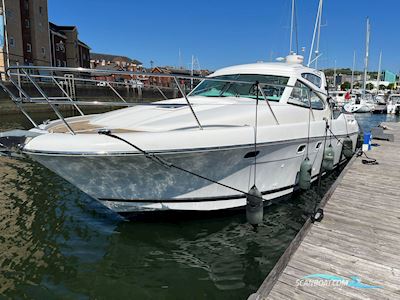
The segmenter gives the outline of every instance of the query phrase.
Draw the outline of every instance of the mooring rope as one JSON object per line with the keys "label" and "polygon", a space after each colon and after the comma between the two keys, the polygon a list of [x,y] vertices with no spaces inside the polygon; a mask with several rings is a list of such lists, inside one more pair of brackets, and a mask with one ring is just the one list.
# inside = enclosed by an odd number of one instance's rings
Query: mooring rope
{"label": "mooring rope", "polygon": [[[367,156],[366,152],[361,150],[356,154],[358,158],[359,156],[360,158],[363,154],[364,155],[366,159],[362,159],[362,163],[364,164],[371,165],[376,165],[380,163],[375,159]],[[347,147],[343,143],[332,131],[329,127],[328,129],[331,133],[334,138],[340,143],[341,143],[343,148],[353,151],[352,147],[351,149]]]}
{"label": "mooring rope", "polygon": [[254,182],[254,186],[256,186],[257,159],[257,138],[258,120],[258,111],[259,93],[259,83],[260,82],[256,81],[255,86],[257,90],[256,95],[255,117],[254,132],[254,173],[253,177]]}

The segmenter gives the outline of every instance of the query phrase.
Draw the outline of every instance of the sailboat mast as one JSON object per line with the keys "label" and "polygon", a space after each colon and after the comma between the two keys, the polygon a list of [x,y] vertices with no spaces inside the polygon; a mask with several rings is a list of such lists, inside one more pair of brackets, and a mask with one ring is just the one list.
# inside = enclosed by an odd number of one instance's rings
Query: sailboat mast
{"label": "sailboat mast", "polygon": [[191,76],[191,81],[190,79],[191,85],[191,90],[193,90],[193,84],[194,68],[194,55],[192,55],[191,68],[191,74],[190,72]]}
{"label": "sailboat mast", "polygon": [[319,55],[320,37],[321,28],[322,14],[323,4],[323,0],[320,0],[319,15],[318,26],[317,43],[316,49],[315,54],[316,52],[315,65],[315,69],[318,69],[318,59]]}
{"label": "sailboat mast", "polygon": [[337,75],[336,70],[336,61],[335,59],[334,66],[334,82],[333,80],[335,91],[336,89],[336,79]]}
{"label": "sailboat mast", "polygon": [[291,54],[293,53],[292,48],[293,50],[293,38],[294,24],[294,20],[295,4],[295,0],[292,0],[292,5],[291,20],[290,37],[290,49],[289,54]]}
{"label": "sailboat mast", "polygon": [[381,66],[382,54],[382,50],[380,51],[379,62],[378,70],[377,79],[377,92],[376,94],[380,93],[379,92],[380,79],[381,73]]}
{"label": "sailboat mast", "polygon": [[314,48],[314,44],[317,34],[317,29],[318,31],[318,45],[316,53],[317,57],[318,55],[317,50],[319,53],[319,44],[320,28],[321,24],[320,23],[321,19],[320,16],[322,13],[322,1],[324,0],[320,0],[319,3],[316,17],[315,22],[312,40],[309,52],[309,57],[307,66],[310,67],[311,63],[315,60],[317,59],[316,57],[313,61],[312,58]]}
{"label": "sailboat mast", "polygon": [[354,50],[353,59],[352,71],[351,78],[351,91],[353,90],[354,82],[354,77],[355,65],[356,57],[356,53]]}
{"label": "sailboat mast", "polygon": [[364,76],[363,95],[365,96],[366,92],[366,88],[367,82],[366,84],[367,78],[368,67],[369,55],[369,50],[370,32],[370,26],[369,17],[367,17],[366,34],[366,48],[365,59]]}

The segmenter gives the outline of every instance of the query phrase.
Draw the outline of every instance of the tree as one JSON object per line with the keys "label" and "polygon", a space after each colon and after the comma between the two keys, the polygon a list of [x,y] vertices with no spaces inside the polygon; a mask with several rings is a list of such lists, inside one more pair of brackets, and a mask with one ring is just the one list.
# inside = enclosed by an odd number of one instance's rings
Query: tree
{"label": "tree", "polygon": [[379,90],[386,90],[387,87],[385,85],[381,84],[379,86]]}
{"label": "tree", "polygon": [[370,90],[374,89],[374,85],[372,83],[368,83],[366,86],[367,91],[368,90]]}
{"label": "tree", "polygon": [[342,83],[341,86],[341,90],[349,90],[351,87],[351,83],[346,81],[347,82]]}
{"label": "tree", "polygon": [[394,83],[390,83],[387,88],[390,90],[393,90],[395,88],[395,84]]}

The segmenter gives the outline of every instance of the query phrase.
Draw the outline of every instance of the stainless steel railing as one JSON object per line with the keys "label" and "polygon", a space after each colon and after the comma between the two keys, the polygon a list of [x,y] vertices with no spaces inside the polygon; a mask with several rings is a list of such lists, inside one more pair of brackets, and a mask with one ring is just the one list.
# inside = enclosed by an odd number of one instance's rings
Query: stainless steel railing
{"label": "stainless steel railing", "polygon": [[[141,91],[142,87],[138,85],[138,80],[146,81],[153,77],[162,78],[169,78],[186,101],[186,104],[178,104],[188,106],[199,129],[203,129],[200,121],[190,101],[190,94],[188,94],[186,88],[182,86],[179,80],[188,81],[196,80],[199,81],[205,80],[221,82],[244,84],[252,84],[257,88],[260,94],[260,100],[264,100],[276,124],[280,124],[263,89],[267,86],[278,87],[283,89],[287,87],[298,88],[293,86],[286,85],[262,83],[237,80],[208,77],[199,77],[183,75],[120,71],[77,68],[58,68],[42,66],[14,66],[7,69],[5,76],[13,85],[17,91],[17,95],[10,90],[4,83],[0,81],[0,86],[9,95],[12,100],[33,125],[35,127],[39,127],[23,106],[27,103],[38,104],[45,104],[49,105],[56,115],[62,122],[71,134],[76,134],[57,106],[60,105],[68,105],[72,106],[83,116],[85,115],[80,106],[95,106],[126,107],[138,105],[138,103],[128,101],[117,91],[116,87],[123,86]],[[67,82],[72,82],[83,85],[96,87],[97,86],[107,87],[120,101],[84,101],[76,99],[68,92],[69,88],[62,86]],[[51,84],[59,90],[63,96],[52,96],[47,94],[41,86],[45,84]],[[40,96],[35,96],[29,95],[28,91],[24,88],[24,84],[30,84]],[[168,99],[160,86],[154,85],[145,85],[146,88],[153,88],[158,91],[164,99]],[[124,77],[129,81],[123,82],[117,80],[118,77]],[[155,105],[151,103],[139,103],[141,105]],[[157,107],[164,104],[156,103]],[[62,75],[68,74],[68,78]]]}

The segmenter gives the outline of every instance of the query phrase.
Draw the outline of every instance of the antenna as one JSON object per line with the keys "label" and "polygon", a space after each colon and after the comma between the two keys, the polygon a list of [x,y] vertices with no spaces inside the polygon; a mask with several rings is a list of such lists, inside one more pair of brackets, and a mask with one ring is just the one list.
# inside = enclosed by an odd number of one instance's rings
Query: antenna
{"label": "antenna", "polygon": [[292,4],[291,19],[290,36],[290,45],[289,54],[291,54],[293,53],[292,49],[293,41],[293,36],[294,22],[294,18],[295,4],[295,0],[292,0]]}

